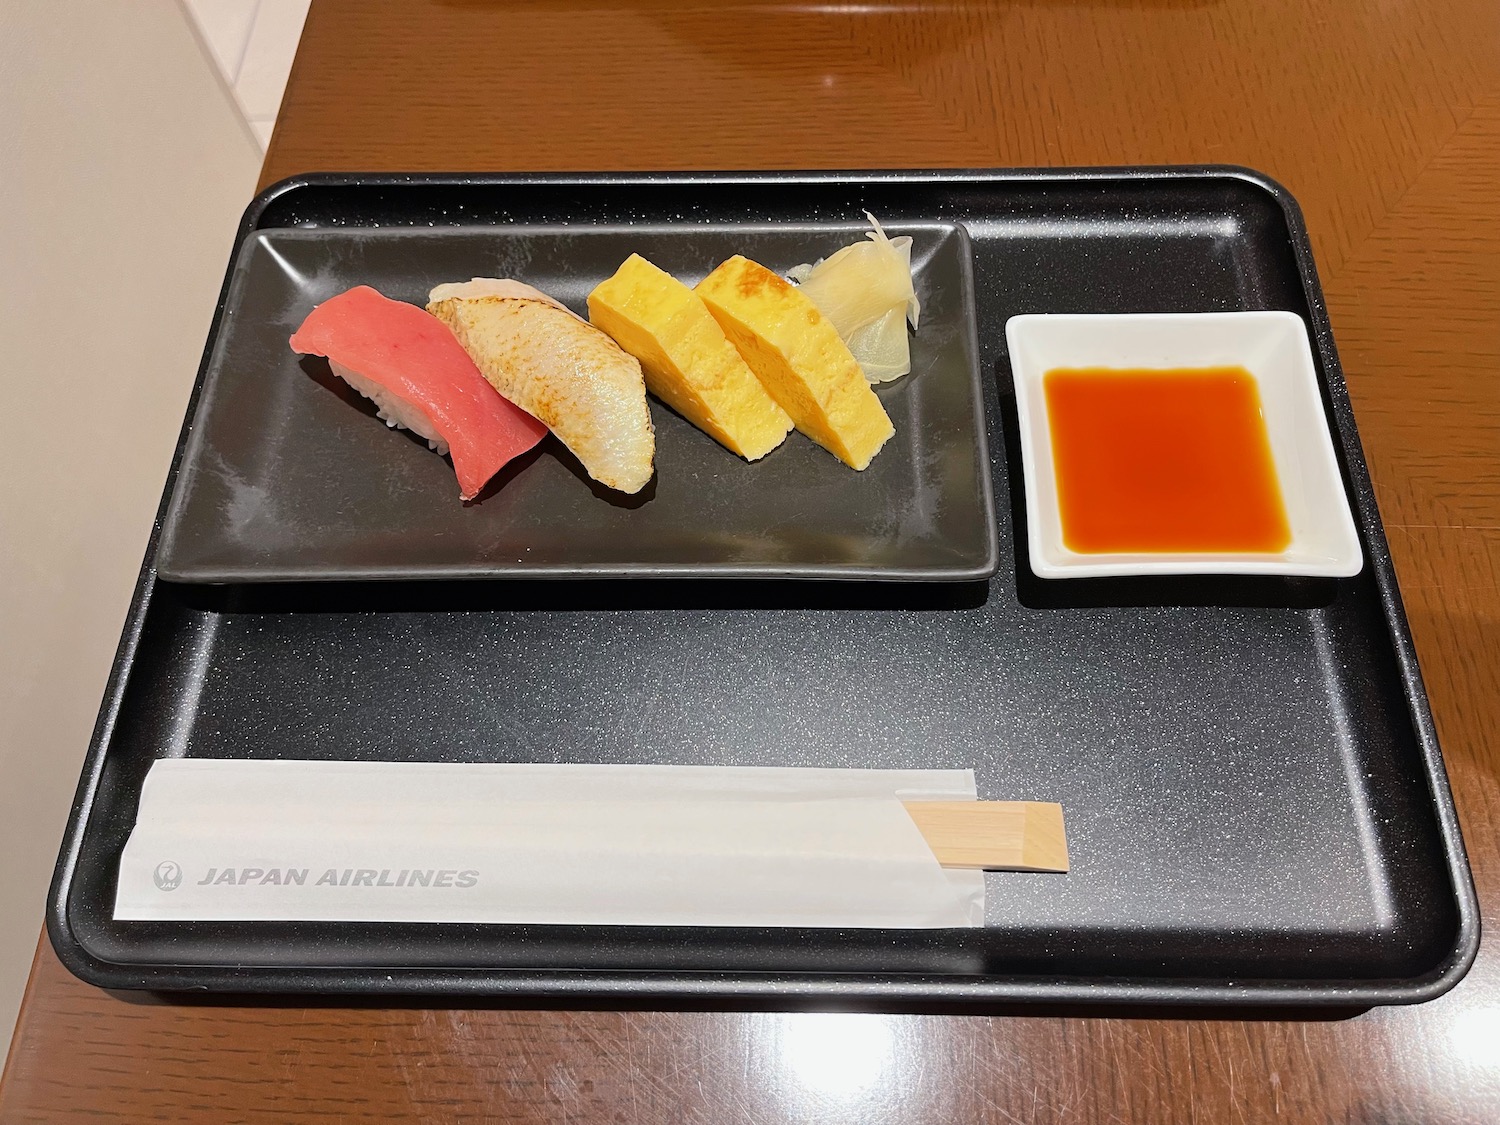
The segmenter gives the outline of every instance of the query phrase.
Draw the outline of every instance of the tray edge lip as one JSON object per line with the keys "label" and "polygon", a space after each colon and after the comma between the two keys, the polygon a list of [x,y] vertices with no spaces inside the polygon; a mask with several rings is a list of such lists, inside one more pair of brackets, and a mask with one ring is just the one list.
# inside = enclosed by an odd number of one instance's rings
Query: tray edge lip
{"label": "tray edge lip", "polygon": [[193,382],[185,407],[134,587],[69,810],[47,894],[43,928],[60,961],[80,979],[94,983],[84,970],[93,959],[74,930],[68,912],[68,898],[87,822],[105,766],[106,752],[135,658],[156,578],[155,561],[177,478],[201,395],[204,375],[221,329],[236,261],[247,238],[253,233],[268,202],[278,194],[269,188],[255,195],[241,213]]}
{"label": "tray edge lip", "polygon": [[653,172],[617,170],[516,172],[369,171],[349,170],[299,172],[267,185],[247,206],[242,223],[254,223],[253,229],[276,229],[260,225],[266,211],[285,196],[308,188],[435,186],[652,186],[737,184],[754,185],[836,185],[856,182],[869,184],[1016,183],[1039,181],[1091,182],[1096,181],[1214,179],[1239,180],[1261,189],[1298,220],[1296,226],[1305,232],[1300,209],[1288,188],[1267,174],[1248,166],[1229,163],[1008,167],[963,167],[804,169],[718,169]]}
{"label": "tray edge lip", "polygon": [[[1341,441],[1351,465],[1351,489],[1364,531],[1373,540],[1367,561],[1375,576],[1427,776],[1458,916],[1453,945],[1430,972],[1392,984],[1376,982],[1369,986],[1300,988],[1294,980],[1192,989],[1202,1003],[1263,1004],[1270,997],[1289,995],[1288,1004],[1310,1006],[1419,1003],[1442,995],[1460,981],[1478,956],[1481,922],[1475,887],[1435,726],[1351,406],[1301,208],[1287,187],[1258,170],[1233,163],[1082,167],[631,172],[490,173],[308,172],[286,177],[261,189],[242,213],[192,389],[63,834],[47,897],[44,928],[60,961],[79,979],[105,988],[153,988],[139,975],[156,976],[159,967],[122,965],[95,959],[72,928],[67,902],[87,820],[104,767],[106,745],[114,727],[156,579],[155,556],[214,343],[218,336],[238,254],[273,203],[299,190],[316,187],[432,185],[655,185],[709,183],[786,184],[996,182],[1220,179],[1242,181],[1270,195],[1284,214],[1309,311],[1315,351],[1324,369]],[[1165,995],[1146,985],[1084,984],[1088,997],[1102,1003],[1100,990],[1123,989],[1122,1004]],[[604,977],[595,974],[533,995],[617,995],[598,986]],[[994,979],[977,999],[1011,996],[1039,1003],[1048,993]],[[973,987],[957,980],[938,982],[943,999],[972,992]],[[193,967],[184,990],[202,991],[209,976]],[[620,991],[631,991],[630,980],[660,986],[660,976],[625,975]],[[814,975],[800,974],[809,995],[828,995]],[[489,994],[527,995],[520,981],[515,987],[478,989]],[[273,977],[258,974],[256,991],[275,991]],[[722,994],[702,988],[687,994],[706,998]],[[306,991],[353,991],[326,985]],[[765,996],[787,995],[773,984]],[[680,995],[646,990],[633,995]]]}
{"label": "tray edge lip", "polygon": [[1032,976],[991,977],[890,974],[612,970],[607,971],[385,966],[286,968],[242,966],[154,965],[141,972],[138,967],[99,960],[78,946],[64,943],[49,929],[50,942],[61,963],[75,976],[94,987],[157,993],[275,996],[310,995],[456,997],[502,996],[515,999],[591,1001],[628,998],[646,1008],[651,1000],[751,1002],[768,1011],[789,1000],[843,999],[874,1004],[905,1005],[944,1003],[962,1006],[1001,1003],[1130,1006],[1347,1008],[1425,1003],[1447,992],[1459,979],[1445,971],[1410,982],[1389,980],[1300,983],[1297,979],[1252,979],[1239,983],[1180,978],[1039,978]]}
{"label": "tray edge lip", "polygon": [[1314,353],[1323,369],[1331,406],[1332,421],[1349,464],[1349,491],[1359,525],[1368,540],[1366,563],[1375,579],[1401,677],[1409,713],[1425,767],[1432,806],[1435,812],[1457,913],[1457,924],[1448,953],[1423,980],[1429,980],[1422,1001],[1444,994],[1462,979],[1477,958],[1482,926],[1476,888],[1410,626],[1348,390],[1302,209],[1289,189],[1266,174],[1242,165],[1211,166],[1262,189],[1279,205],[1286,221],[1309,310]]}

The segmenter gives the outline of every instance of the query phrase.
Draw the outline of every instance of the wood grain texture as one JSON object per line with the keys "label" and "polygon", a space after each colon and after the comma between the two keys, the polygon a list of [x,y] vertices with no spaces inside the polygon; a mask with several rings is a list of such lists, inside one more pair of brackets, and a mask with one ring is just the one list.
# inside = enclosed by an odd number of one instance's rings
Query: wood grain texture
{"label": "wood grain texture", "polygon": [[[1500,195],[1500,10],[1491,0],[1345,2],[1172,0],[865,3],[675,3],[670,0],[433,0],[393,4],[316,0],[265,166],[265,182],[306,170],[590,170],[1234,162],[1261,168],[1293,189],[1307,216],[1486,913],[1500,896]],[[169,1004],[87,988],[40,948],[0,1095],[0,1121],[775,1122],[1291,1122],[1428,1123],[1500,1121],[1500,960],[1487,943],[1469,977],[1440,1001],[1335,1020],[823,1014],[592,1012],[314,1005]]]}

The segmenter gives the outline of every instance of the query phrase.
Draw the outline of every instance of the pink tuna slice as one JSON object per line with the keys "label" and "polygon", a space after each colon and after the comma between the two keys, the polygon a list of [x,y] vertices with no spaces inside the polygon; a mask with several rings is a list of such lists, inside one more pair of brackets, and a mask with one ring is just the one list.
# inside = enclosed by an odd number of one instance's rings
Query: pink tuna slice
{"label": "pink tuna slice", "polygon": [[463,500],[471,500],[504,465],[535,445],[548,431],[543,424],[502,397],[482,375],[447,326],[420,307],[387,298],[369,286],[358,286],[321,303],[311,312],[289,342],[295,352],[327,356],[334,372],[376,403],[388,425],[402,425],[427,438],[436,451],[450,453]]}

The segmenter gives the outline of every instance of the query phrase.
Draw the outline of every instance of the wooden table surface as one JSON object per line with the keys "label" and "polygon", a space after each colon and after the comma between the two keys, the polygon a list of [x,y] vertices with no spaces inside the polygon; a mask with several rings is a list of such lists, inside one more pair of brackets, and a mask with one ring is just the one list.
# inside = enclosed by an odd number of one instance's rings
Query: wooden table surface
{"label": "wooden table surface", "polygon": [[[563,170],[1072,165],[1221,162],[1253,165],[1289,186],[1305,210],[1484,906],[1500,894],[1500,564],[1500,7],[1491,0],[1169,0],[862,3],[436,0],[395,4],[316,0],[265,165],[265,182],[306,170]],[[98,991],[71,978],[42,943],[0,1093],[0,1120],[312,1121],[847,1122],[1500,1122],[1500,960],[1489,947],[1453,992],[1429,1004],[1328,1020],[1029,1015],[978,1018],[904,1015],[606,1012],[272,1004],[175,1003]]]}

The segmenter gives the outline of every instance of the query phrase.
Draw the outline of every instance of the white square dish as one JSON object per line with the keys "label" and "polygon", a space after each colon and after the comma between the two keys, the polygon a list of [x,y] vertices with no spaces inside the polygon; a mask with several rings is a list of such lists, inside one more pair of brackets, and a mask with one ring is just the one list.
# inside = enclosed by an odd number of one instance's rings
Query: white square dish
{"label": "white square dish", "polygon": [[[1042,578],[1096,577],[1159,574],[1245,574],[1350,577],[1360,572],[1364,559],[1330,435],[1305,324],[1298,315],[1280,310],[1230,313],[1097,315],[1091,314],[1027,314],[1008,319],[1006,333],[1018,406],[1030,566]],[[1289,546],[1278,552],[1193,553],[1189,552],[1081,553],[1067,548],[1064,540],[1044,380],[1046,373],[1057,368],[1169,369],[1243,366],[1256,381],[1273,462],[1291,534]]]}

